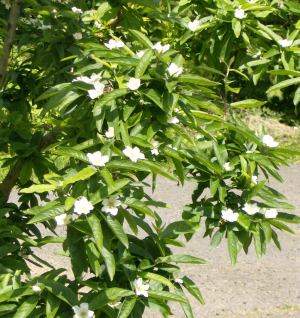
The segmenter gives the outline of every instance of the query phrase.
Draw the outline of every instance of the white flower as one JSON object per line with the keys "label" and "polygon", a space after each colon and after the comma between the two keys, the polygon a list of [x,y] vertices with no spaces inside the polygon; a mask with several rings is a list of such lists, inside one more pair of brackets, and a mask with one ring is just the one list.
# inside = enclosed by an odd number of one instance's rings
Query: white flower
{"label": "white flower", "polygon": [[176,113],[180,110],[177,108],[175,108],[174,111]]}
{"label": "white flower", "polygon": [[87,153],[87,156],[89,160],[92,164],[92,165],[97,166],[105,166],[105,164],[109,161],[109,157],[106,155],[102,156],[101,152],[99,151],[97,151],[93,153]]}
{"label": "white flower", "polygon": [[7,10],[9,10],[11,6],[10,0],[1,0],[1,1],[5,6]]}
{"label": "white flower", "polygon": [[117,297],[117,298],[109,302],[108,305],[113,308],[115,308],[119,310],[121,309],[122,304],[123,303],[119,301],[123,298],[121,297]]}
{"label": "white flower", "polygon": [[294,129],[295,130],[297,130],[299,128],[295,126]]}
{"label": "white flower", "polygon": [[82,13],[82,10],[76,7],[72,7],[72,11],[75,13],[80,14]]}
{"label": "white flower", "polygon": [[245,206],[242,208],[247,214],[252,215],[259,212],[260,210],[260,209],[255,202],[254,204],[245,203]]}
{"label": "white flower", "polygon": [[42,25],[37,28],[43,30],[51,29],[53,27],[50,25]]}
{"label": "white flower", "polygon": [[236,9],[234,15],[236,18],[241,19],[246,18],[247,14],[244,13],[246,12],[242,9]]}
{"label": "white flower", "polygon": [[90,78],[86,76],[79,76],[81,77],[77,77],[77,78],[72,80],[72,82],[81,81],[85,82],[86,83],[90,84]]}
{"label": "white flower", "polygon": [[167,70],[171,76],[177,77],[182,73],[183,69],[182,67],[178,67],[175,63],[171,63],[167,69]]}
{"label": "white flower", "polygon": [[251,182],[254,182],[252,183],[257,184],[257,181],[258,177],[253,175],[252,177],[251,175]]}
{"label": "white flower", "polygon": [[245,152],[247,153],[252,153],[254,152],[249,150],[247,151]]}
{"label": "white flower", "polygon": [[259,0],[246,0],[249,4],[253,4],[257,2]]}
{"label": "white flower", "polygon": [[94,88],[96,89],[88,90],[88,93],[91,99],[94,99],[98,97],[104,93],[104,91],[105,85],[99,82],[98,82],[94,84]]}
{"label": "white flower", "polygon": [[118,212],[118,208],[117,207],[122,204],[121,203],[119,199],[118,201],[118,197],[119,196],[115,195],[104,199],[103,200],[102,202],[103,206],[101,210],[102,211],[106,213],[111,213],[109,214],[116,216]]}
{"label": "white flower", "polygon": [[178,118],[177,118],[173,116],[168,116],[167,121],[167,123],[171,124],[175,124],[179,123],[179,122]]}
{"label": "white flower", "polygon": [[143,50],[136,53],[136,54],[140,59],[145,53],[145,51]]}
{"label": "white flower", "polygon": [[275,142],[272,136],[268,135],[264,135],[262,139],[262,141],[265,146],[272,147],[276,147],[278,146],[278,142]]}
{"label": "white flower", "polygon": [[80,200],[76,200],[74,204],[74,212],[75,212],[79,214],[87,214],[92,210],[94,209],[93,205],[84,197],[83,196]]}
{"label": "white flower", "polygon": [[99,276],[101,276],[106,268],[106,267],[103,263],[100,267],[99,274]]}
{"label": "white flower", "polygon": [[127,84],[127,87],[132,90],[135,90],[139,88],[140,86],[140,79],[137,79],[133,77],[132,76]]}
{"label": "white flower", "polygon": [[139,278],[135,280],[133,284],[135,289],[135,291],[137,296],[142,295],[145,297],[148,297],[148,293],[147,290],[149,289],[149,285],[143,285],[143,281],[142,278]]}
{"label": "white flower", "polygon": [[198,139],[198,140],[204,137],[201,135],[196,135],[196,139]]}
{"label": "white flower", "polygon": [[174,272],[173,275],[174,281],[177,283],[182,284],[183,282],[182,278],[185,277],[184,273],[183,273],[180,271],[176,272]]}
{"label": "white flower", "polygon": [[282,40],[279,40],[278,43],[283,47],[288,47],[292,45],[293,41],[291,40],[289,41],[286,39]]}
{"label": "white flower", "polygon": [[36,293],[40,293],[41,291],[40,287],[36,285],[34,285],[33,287],[32,285],[32,290]]}
{"label": "white flower", "polygon": [[230,166],[230,162],[226,162],[223,166],[224,170],[227,171],[231,171],[235,168],[231,167]]}
{"label": "white flower", "polygon": [[188,28],[192,31],[194,32],[199,26],[200,22],[197,20],[192,21],[194,22],[189,22],[188,24]]}
{"label": "white flower", "polygon": [[82,33],[78,32],[76,33],[74,33],[73,36],[76,40],[78,40],[82,39]]}
{"label": "white flower", "polygon": [[90,78],[90,83],[96,85],[97,83],[97,86],[99,81],[102,77],[102,74],[101,73],[97,74],[93,73]]}
{"label": "white flower", "polygon": [[177,151],[177,148],[176,147],[172,147],[172,145],[168,145],[169,148],[173,148],[172,149]]}
{"label": "white flower", "polygon": [[108,131],[106,133],[105,131],[105,136],[108,138],[113,138],[115,136],[114,133],[114,127],[108,127]]}
{"label": "white flower", "polygon": [[152,49],[156,50],[160,53],[164,53],[169,50],[170,46],[169,44],[163,46],[162,47],[161,42],[157,42],[152,48]]}
{"label": "white flower", "polygon": [[75,314],[75,318],[92,318],[94,316],[94,312],[89,310],[89,306],[88,303],[83,303],[79,306],[81,307],[77,306],[72,307],[73,310]]}
{"label": "white flower", "polygon": [[159,153],[157,147],[159,146],[159,142],[153,139],[152,138],[151,143],[155,148],[151,150],[151,153],[154,155],[158,155]]}
{"label": "white flower", "polygon": [[105,46],[110,49],[122,48],[124,45],[125,44],[121,41],[115,41],[114,39],[110,39],[108,43],[104,43]]}
{"label": "white flower", "polygon": [[97,21],[96,20],[94,24],[96,28],[99,28],[103,25]]}
{"label": "white flower", "polygon": [[261,51],[259,51],[251,56],[254,58],[256,58],[261,55]]}
{"label": "white flower", "polygon": [[145,159],[145,155],[141,153],[139,148],[137,147],[132,148],[128,146],[123,150],[123,152],[131,161],[136,162],[137,162],[138,159]]}
{"label": "white flower", "polygon": [[273,209],[269,209],[265,211],[265,217],[268,218],[276,218],[277,214],[278,214],[276,210],[277,209],[271,208]]}
{"label": "white flower", "polygon": [[132,44],[130,42],[126,42],[126,46],[129,48],[133,47],[132,46]]}
{"label": "white flower", "polygon": [[233,211],[229,208],[226,210],[222,210],[221,213],[222,219],[229,222],[233,222],[237,221],[237,220],[239,216],[239,214],[237,213],[233,213]]}
{"label": "white flower", "polygon": [[71,223],[72,219],[72,215],[71,214],[67,214],[65,213],[61,215],[55,217],[55,222],[56,220],[57,225],[66,225],[70,223]]}

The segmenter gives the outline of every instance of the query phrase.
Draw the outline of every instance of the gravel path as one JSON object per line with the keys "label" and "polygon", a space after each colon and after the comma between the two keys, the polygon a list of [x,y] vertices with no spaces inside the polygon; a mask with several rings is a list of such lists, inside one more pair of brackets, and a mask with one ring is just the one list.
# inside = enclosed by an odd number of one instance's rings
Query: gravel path
{"label": "gravel path", "polygon": [[[291,224],[291,228],[295,231],[296,235],[286,233],[279,233],[279,238],[282,248],[281,253],[272,242],[268,245],[267,252],[260,263],[258,260],[252,244],[248,255],[240,253],[238,259],[236,267],[232,271],[225,239],[215,251],[209,252],[209,239],[203,238],[204,228],[186,245],[186,249],[174,248],[174,252],[188,254],[202,258],[209,261],[209,265],[187,265],[183,267],[185,274],[189,277],[199,286],[206,304],[205,306],[200,305],[193,297],[189,297],[194,313],[195,318],[202,317],[208,318],[215,317],[260,317],[284,318],[289,317],[300,318],[300,225]],[[195,184],[187,183],[183,189],[170,180],[160,178],[157,183],[157,189],[152,199],[165,201],[172,206],[172,210],[166,209],[158,211],[164,221],[171,222],[181,219],[181,207],[190,201],[190,195]],[[282,167],[281,174],[286,183],[282,184],[272,179],[269,185],[285,195],[290,203],[297,207],[297,211],[291,212],[300,216],[300,165],[289,167]],[[37,254],[56,266],[65,267],[71,276],[68,258],[59,257],[52,254],[52,252],[62,248],[56,244],[49,244],[46,249],[36,251]],[[175,304],[171,308],[175,318],[181,318],[185,317],[179,305]],[[162,316],[158,313],[148,310],[144,318],[157,318]],[[35,276],[47,270],[32,266]],[[13,193],[9,201],[16,202],[17,194]],[[59,234],[63,236],[63,230]]]}

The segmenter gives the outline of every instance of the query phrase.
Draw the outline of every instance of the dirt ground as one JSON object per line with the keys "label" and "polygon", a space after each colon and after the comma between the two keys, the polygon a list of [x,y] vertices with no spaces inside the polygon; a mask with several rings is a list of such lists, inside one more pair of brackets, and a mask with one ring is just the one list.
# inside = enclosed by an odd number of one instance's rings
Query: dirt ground
{"label": "dirt ground", "polygon": [[[297,235],[279,232],[279,238],[282,248],[282,253],[277,249],[273,243],[268,244],[267,253],[260,262],[257,258],[253,245],[247,255],[240,253],[238,259],[236,267],[232,271],[225,239],[215,251],[209,252],[209,239],[203,237],[204,229],[193,237],[191,241],[187,243],[186,249],[174,248],[174,253],[183,253],[199,257],[209,261],[209,265],[187,265],[183,267],[185,274],[199,286],[206,304],[202,306],[192,296],[188,295],[192,306],[195,318],[229,317],[233,318],[242,317],[259,318],[263,317],[282,318],[291,317],[300,318],[300,225],[290,225]],[[153,199],[167,202],[173,209],[157,210],[163,220],[169,223],[181,219],[181,207],[190,201],[190,197],[194,184],[188,183],[182,188],[170,180],[160,178]],[[273,179],[270,183],[271,187],[275,188],[286,196],[291,204],[297,207],[297,211],[289,211],[300,216],[300,164],[290,167],[282,167],[281,174],[286,183],[282,184]],[[44,250],[36,251],[38,255],[54,265],[66,268],[71,275],[68,259],[53,255],[52,252],[62,248],[55,244],[51,244]],[[185,317],[179,304],[175,304],[171,306],[174,317],[179,318]],[[144,318],[155,318],[162,317],[160,313],[148,310]],[[32,266],[35,276],[40,274],[45,270]],[[13,193],[10,200],[16,202],[17,194]],[[59,234],[63,236],[63,228]]]}

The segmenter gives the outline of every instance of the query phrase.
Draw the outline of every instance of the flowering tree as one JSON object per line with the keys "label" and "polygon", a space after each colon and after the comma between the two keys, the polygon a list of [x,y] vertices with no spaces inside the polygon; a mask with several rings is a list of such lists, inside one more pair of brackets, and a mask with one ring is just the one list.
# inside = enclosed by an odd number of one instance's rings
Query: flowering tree
{"label": "flowering tree", "polygon": [[[4,38],[0,63],[1,151],[7,155],[1,167],[9,169],[1,185],[0,234],[0,303],[3,317],[119,317],[142,317],[145,307],[161,312],[164,318],[171,314],[168,302],[179,302],[187,318],[194,317],[185,291],[204,304],[199,288],[179,270],[182,263],[205,264],[204,260],[185,254],[173,254],[170,246],[185,246],[177,238],[183,234],[187,241],[200,230],[201,223],[205,218],[206,236],[211,238],[211,250],[217,247],[223,239],[227,239],[231,265],[235,265],[238,254],[242,249],[246,252],[253,241],[259,260],[271,241],[280,249],[276,229],[293,232],[284,222],[299,223],[300,217],[279,211],[293,208],[283,195],[266,185],[270,175],[282,182],[278,169],[287,155],[300,153],[282,147],[260,127],[258,132],[251,131],[235,113],[234,108],[259,107],[265,103],[254,99],[238,100],[239,84],[233,84],[237,77],[256,82],[269,70],[279,76],[297,76],[299,29],[291,22],[299,13],[298,4],[287,1],[281,4],[265,1],[184,1],[132,0],[59,2],[27,0],[1,0],[1,21],[8,26],[1,34]],[[154,201],[144,190],[151,178],[153,192],[158,177],[167,178],[182,185],[187,181],[196,183],[190,202],[183,207],[182,219],[167,225],[153,209],[170,207],[163,202]],[[30,249],[53,243],[62,243],[60,255],[70,258],[74,279],[62,274],[65,269],[54,268],[47,259],[41,259]],[[48,267],[49,271],[38,277],[31,277],[28,262]],[[20,206],[7,202],[13,186],[18,186]],[[43,237],[38,227],[41,222],[54,236]],[[59,237],[56,233],[56,226],[66,226],[66,237]],[[298,83],[299,79],[290,78],[276,88]],[[200,198],[206,188],[210,190],[211,198]],[[49,191],[53,191],[57,197],[51,202],[47,197]],[[140,228],[148,234],[144,239],[137,237]],[[134,235],[124,232],[125,222]],[[82,278],[88,271],[92,275],[87,279]],[[269,20],[276,21],[276,25],[269,26]],[[298,101],[298,89],[295,94],[295,105]],[[148,223],[146,216],[152,218],[153,224]],[[38,205],[37,197],[46,204]]]}

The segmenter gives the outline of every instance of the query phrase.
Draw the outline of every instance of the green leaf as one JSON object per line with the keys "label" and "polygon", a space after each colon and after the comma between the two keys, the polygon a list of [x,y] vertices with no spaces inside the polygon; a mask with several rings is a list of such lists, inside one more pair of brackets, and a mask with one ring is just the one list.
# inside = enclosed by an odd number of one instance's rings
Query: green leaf
{"label": "green leaf", "polygon": [[237,250],[238,237],[235,234],[233,230],[227,229],[227,233],[228,249],[229,254],[231,261],[232,268],[235,266],[237,258],[238,251]]}
{"label": "green leaf", "polygon": [[1,263],[2,267],[12,270],[28,271],[29,272],[30,270],[28,266],[27,266],[25,262],[11,258],[7,257],[1,259]]}
{"label": "green leaf", "polygon": [[150,169],[154,173],[159,174],[173,181],[177,181],[175,177],[168,172],[164,167],[159,164],[159,163],[146,160],[143,160],[142,165],[143,165]]}
{"label": "green leaf", "polygon": [[126,148],[127,147],[132,147],[131,141],[126,127],[122,121],[120,124],[120,129],[122,137],[122,140]]}
{"label": "green leaf", "polygon": [[28,161],[23,167],[20,173],[20,183],[23,184],[24,184],[30,180],[32,173],[32,169],[33,165],[31,161]]}
{"label": "green leaf", "polygon": [[39,300],[39,296],[32,296],[23,301],[22,304],[17,311],[13,317],[14,318],[27,318],[28,316],[33,310],[36,306]]}
{"label": "green leaf", "polygon": [[175,294],[165,291],[160,291],[158,290],[152,291],[153,290],[149,291],[148,292],[149,297],[151,297],[165,300],[178,302],[188,304],[188,303],[187,299]]}
{"label": "green leaf", "polygon": [[5,302],[3,301],[11,300],[15,301],[16,298],[28,295],[32,295],[36,293],[31,288],[22,288],[10,290],[6,292],[0,294],[0,302]]}
{"label": "green leaf", "polygon": [[100,252],[103,248],[103,235],[100,221],[95,214],[90,213],[87,215],[87,219],[90,226],[92,230],[93,236],[95,240],[96,245]]}
{"label": "green leaf", "polygon": [[116,168],[141,171],[151,172],[151,169],[142,164],[138,162],[136,163],[129,160],[115,160],[108,162],[106,165],[107,168]]}
{"label": "green leaf", "polygon": [[111,281],[113,281],[113,280],[115,273],[115,266],[116,268],[114,256],[111,251],[111,249],[106,239],[104,239],[103,242],[103,247],[101,251],[102,256],[103,256],[107,271]]}
{"label": "green leaf", "polygon": [[298,224],[300,223],[300,217],[296,215],[292,214],[285,213],[281,212],[279,212],[276,217],[276,220],[285,221],[283,222]]}
{"label": "green leaf", "polygon": [[93,112],[94,117],[101,114],[101,110],[103,106],[107,105],[110,101],[114,100],[119,97],[126,95],[129,91],[128,89],[123,88],[121,89],[115,89],[107,94],[95,103],[94,107]]}
{"label": "green leaf", "polygon": [[156,90],[152,89],[147,89],[140,91],[144,94],[150,99],[166,113],[169,114],[170,110],[169,104],[165,102],[164,101],[160,92]]}
{"label": "green leaf", "polygon": [[159,257],[156,261],[156,263],[167,263],[171,262],[180,263],[199,264],[207,264],[208,262],[204,260],[193,256],[182,254],[172,254],[172,255],[164,257]]}
{"label": "green leaf", "polygon": [[248,201],[257,195],[267,182],[269,180],[263,180],[259,182],[254,186],[252,187],[248,195],[247,200]]}
{"label": "green leaf", "polygon": [[59,106],[60,110],[61,110],[69,105],[74,101],[80,97],[82,93],[79,89],[71,89],[73,90],[61,91],[48,101],[41,112],[39,116],[42,117],[49,111],[53,108],[58,108]]}
{"label": "green leaf", "polygon": [[211,176],[210,181],[210,191],[212,196],[214,196],[216,193],[220,183],[220,179],[217,177]]}
{"label": "green leaf", "polygon": [[241,22],[235,18],[233,18],[232,21],[232,28],[235,34],[235,35],[237,39],[240,35],[241,29]]}
{"label": "green leaf", "polygon": [[254,243],[255,248],[256,252],[257,255],[259,260],[261,260],[262,254],[262,243],[261,230],[260,227],[258,233],[253,233]]}
{"label": "green leaf", "polygon": [[24,189],[22,189],[18,192],[23,193],[32,193],[36,192],[37,193],[41,193],[51,191],[56,189],[57,187],[53,185],[47,184],[42,184],[38,185],[33,185],[28,188]]}
{"label": "green leaf", "polygon": [[57,149],[52,153],[57,154],[63,156],[74,157],[72,158],[78,159],[85,162],[90,164],[90,162],[88,159],[88,158],[85,153],[81,152],[81,151],[66,147],[61,147]]}
{"label": "green leaf", "polygon": [[[186,317],[189,318],[194,318],[191,306],[188,300],[189,299],[187,299],[188,303],[187,304],[181,303],[180,304],[184,312]],[[187,298],[182,290],[180,285],[178,284],[176,284],[175,287],[175,293],[183,298]]]}
{"label": "green leaf", "polygon": [[196,284],[191,280],[187,277],[186,276],[182,278],[184,285],[188,292],[194,296],[202,305],[205,305],[205,303],[202,296],[200,291]]}
{"label": "green leaf", "polygon": [[87,301],[89,304],[89,309],[91,310],[95,310],[104,306],[110,302],[118,297],[124,297],[134,295],[134,293],[130,290],[119,288],[113,287],[115,288],[110,288],[102,290],[100,292],[90,295]]}
{"label": "green leaf", "polygon": [[160,275],[149,272],[138,272],[137,275],[138,277],[142,277],[143,278],[152,280],[160,283],[169,287],[174,288],[174,285],[166,278]]}
{"label": "green leaf", "polygon": [[0,257],[6,256],[8,253],[12,253],[20,248],[19,247],[19,246],[15,244],[7,244],[0,246]]}
{"label": "green leaf", "polygon": [[176,78],[179,82],[183,82],[192,83],[203,86],[213,86],[220,85],[220,83],[209,80],[205,78],[201,77],[197,75],[189,74],[184,74],[182,75],[181,75]]}
{"label": "green leaf", "polygon": [[100,202],[105,198],[114,192],[122,188],[127,185],[130,181],[130,179],[117,179],[115,182],[115,188],[112,188],[112,187],[108,185],[101,188],[94,193],[93,194],[90,198],[90,202],[94,205],[95,205]]}
{"label": "green leaf", "polygon": [[38,102],[42,100],[50,97],[60,92],[61,92],[67,88],[68,88],[72,85],[69,83],[64,83],[62,84],[57,85],[53,87],[52,87],[46,91],[40,96],[38,97],[36,101]]}
{"label": "green leaf", "polygon": [[65,213],[65,207],[63,206],[54,206],[56,207],[51,207],[48,209],[42,211],[33,217],[28,223],[29,224],[35,224],[33,223],[43,222],[47,220],[52,219],[56,216],[58,216],[64,213]]}
{"label": "green leaf", "polygon": [[212,238],[210,245],[210,251],[212,251],[220,244],[225,233],[225,228],[223,228],[225,227],[221,228],[216,232]]}
{"label": "green leaf", "polygon": [[126,297],[123,302],[122,306],[120,310],[117,318],[127,318],[130,314],[135,305],[137,298],[133,297]]}
{"label": "green leaf", "polygon": [[181,234],[195,233],[199,232],[201,227],[201,223],[196,222],[184,221],[178,221],[172,223],[168,225],[162,233],[161,236],[162,240],[164,238],[172,238],[176,237]]}
{"label": "green leaf", "polygon": [[185,177],[184,170],[183,166],[181,162],[181,161],[176,158],[172,157],[171,158],[175,166],[177,174],[180,180],[182,187],[184,184]]}
{"label": "green leaf", "polygon": [[137,199],[129,197],[127,197],[121,200],[122,202],[123,203],[131,207],[140,211],[145,214],[150,216],[155,219],[156,219],[156,217],[152,210],[143,202]]}
{"label": "green leaf", "polygon": [[300,83],[300,78],[292,78],[294,79],[289,79],[278,83],[270,87],[266,92],[267,93],[269,93],[276,90],[284,88],[288,86],[289,86]]}
{"label": "green leaf", "polygon": [[97,171],[95,168],[87,167],[78,172],[74,175],[68,178],[63,181],[63,185],[61,186],[64,186],[71,183],[74,183],[80,180],[85,180],[89,178],[97,172]]}
{"label": "green leaf", "polygon": [[153,45],[151,41],[141,32],[136,30],[131,30],[133,29],[129,30],[128,31],[130,35],[131,35],[144,45],[146,47],[150,49],[152,49]]}
{"label": "green leaf", "polygon": [[246,108],[255,107],[259,107],[265,104],[267,102],[263,102],[253,99],[248,99],[246,100],[233,103],[230,104],[230,107],[239,107]]}
{"label": "green leaf", "polygon": [[119,223],[115,217],[108,213],[102,213],[102,215],[104,219],[107,223],[116,236],[124,246],[128,249],[129,245],[128,239],[126,234],[123,228],[120,223]]}
{"label": "green leaf", "polygon": [[133,232],[137,237],[138,234],[138,229],[133,217],[132,216],[126,209],[120,208],[119,209],[125,218],[129,226]]}
{"label": "green leaf", "polygon": [[50,280],[44,279],[41,280],[41,281],[50,292],[67,303],[71,306],[77,305],[78,303],[77,297],[75,293],[69,288],[58,282]]}
{"label": "green leaf", "polygon": [[152,50],[148,49],[149,50],[145,50],[144,54],[139,61],[136,67],[135,72],[135,78],[141,79],[140,78],[142,77],[146,70],[150,62],[153,55],[153,54]]}
{"label": "green leaf", "polygon": [[[139,4],[143,6],[148,7],[155,11],[157,10],[155,6],[155,3],[157,2],[152,3],[151,1],[147,0],[122,0],[122,3],[127,3],[129,2],[135,4]],[[120,318],[122,317],[117,317]]]}
{"label": "green leaf", "polygon": [[100,171],[101,176],[103,177],[107,184],[108,185],[112,188],[115,188],[115,183],[113,179],[113,177],[110,172],[107,168],[101,168]]}
{"label": "green leaf", "polygon": [[163,314],[164,316],[165,317],[171,315],[173,315],[172,314],[168,305],[162,300],[155,298],[150,297],[144,298],[144,297],[139,300],[143,303],[143,304],[151,309],[159,312]]}
{"label": "green leaf", "polygon": [[279,221],[272,219],[268,219],[269,223],[278,228],[282,230],[284,230],[293,234],[295,234],[295,232],[288,227],[288,226],[283,223],[282,223]]}
{"label": "green leaf", "polygon": [[264,234],[266,238],[266,243],[269,244],[272,238],[272,230],[269,222],[267,221],[264,221],[260,222],[262,228],[264,232]]}

